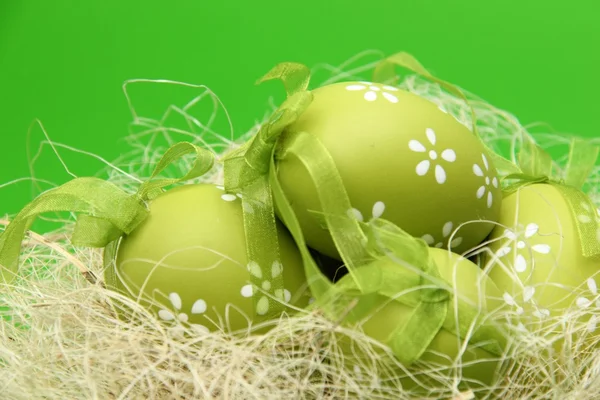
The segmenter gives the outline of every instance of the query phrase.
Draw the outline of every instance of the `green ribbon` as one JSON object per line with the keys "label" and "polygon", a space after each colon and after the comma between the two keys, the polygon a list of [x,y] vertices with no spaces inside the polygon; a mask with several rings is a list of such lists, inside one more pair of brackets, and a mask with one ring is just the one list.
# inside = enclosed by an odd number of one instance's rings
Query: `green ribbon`
{"label": "green ribbon", "polygon": [[251,274],[251,281],[255,287],[261,287],[261,276],[268,276],[272,278],[270,292],[273,296],[262,297],[262,303],[256,305],[257,313],[266,317],[278,316],[283,309],[284,289],[283,274],[275,275],[271,273],[273,265],[281,265],[274,205],[269,183],[269,165],[278,139],[284,128],[293,123],[312,101],[312,94],[306,90],[309,82],[310,72],[306,66],[293,63],[283,63],[273,69],[257,82],[259,83],[279,78],[286,86],[287,99],[261,127],[255,136],[244,145],[224,157],[224,185],[227,192],[242,194],[243,215],[247,247],[248,269],[260,268],[260,274]]}
{"label": "green ribbon", "polygon": [[505,195],[512,194],[524,186],[539,183],[550,184],[560,191],[570,210],[580,240],[583,257],[595,257],[600,255],[600,243],[597,238],[598,226],[598,218],[597,209],[591,198],[584,193],[582,188],[594,167],[598,158],[600,147],[592,145],[587,141],[580,138],[571,138],[568,161],[564,173],[560,175],[553,172],[553,162],[551,156],[531,139],[523,136],[522,144],[518,156],[518,172],[503,177],[503,181],[517,181],[505,188]]}
{"label": "green ribbon", "polygon": [[[406,324],[398,327],[389,340],[389,344],[401,362],[409,365],[422,356],[443,325],[466,336],[477,312],[463,304],[460,308],[458,326],[448,314],[452,291],[441,279],[436,265],[430,258],[426,243],[409,235],[391,223],[380,220],[363,223],[357,221],[350,212],[351,204],[333,160],[327,150],[319,140],[308,132],[290,132],[286,130],[310,104],[312,97],[306,90],[309,76],[308,68],[295,64],[285,63],[277,66],[261,80],[278,79],[283,81],[288,95],[287,99],[247,144],[225,157],[225,189],[232,192],[242,192],[244,201],[251,201],[244,209],[248,242],[248,258],[253,261],[262,256],[253,249],[265,248],[259,243],[277,243],[277,236],[270,222],[274,219],[274,202],[278,207],[280,216],[300,249],[309,286],[318,306],[331,317],[353,323],[373,312],[380,304],[373,301],[373,294],[380,294],[414,308]],[[351,278],[334,285],[320,270],[311,255],[296,216],[277,178],[277,160],[285,157],[296,157],[308,172],[316,188],[321,208],[321,219],[329,231]],[[493,329],[482,329],[485,339],[502,337]],[[267,256],[263,253],[261,267],[268,264],[275,257],[272,253]],[[499,354],[499,344],[487,346],[495,354]],[[356,297],[360,299],[351,310],[347,309]],[[258,204],[261,214],[260,218],[255,218]],[[398,297],[397,294],[404,291],[408,294]],[[273,197],[262,194],[269,191]]]}
{"label": "green ribbon", "polygon": [[[147,202],[161,193],[164,187],[198,177],[209,171],[214,166],[214,157],[212,153],[191,143],[181,142],[168,149],[155,168],[149,180],[143,183],[135,194],[128,194],[113,184],[97,178],[85,177],[75,179],[43,193],[21,210],[0,236],[0,279],[8,284],[18,276],[18,261],[21,250],[21,245],[27,231],[36,218],[41,214],[53,212],[71,212],[79,214],[71,240],[74,245],[100,248],[116,242],[122,235],[131,233],[148,215]],[[174,162],[188,154],[193,154],[195,158],[189,170],[183,177],[155,179],[162,171]]]}

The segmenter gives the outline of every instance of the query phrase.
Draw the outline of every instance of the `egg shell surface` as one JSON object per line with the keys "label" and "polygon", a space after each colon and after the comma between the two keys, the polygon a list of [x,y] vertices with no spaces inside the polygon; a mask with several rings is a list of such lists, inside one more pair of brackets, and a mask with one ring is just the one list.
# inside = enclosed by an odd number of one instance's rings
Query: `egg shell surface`
{"label": "egg shell surface", "polygon": [[[353,208],[350,212],[360,220],[381,217],[394,223],[412,235],[423,238],[430,246],[449,248],[459,253],[480,244],[493,228],[493,224],[483,221],[495,221],[500,211],[501,192],[496,171],[482,144],[471,131],[433,103],[417,95],[391,86],[359,82],[342,82],[315,89],[313,101],[296,122],[288,127],[280,139],[276,162],[279,181],[298,218],[309,246],[331,257],[339,258],[339,254],[328,232],[311,211],[322,212],[316,189],[303,164],[290,152],[286,151],[287,142],[298,132],[306,132],[317,137],[331,155],[343,182]],[[469,221],[477,221],[463,226],[458,230],[459,225]]]}
{"label": "egg shell surface", "polygon": [[[237,195],[225,193],[220,187],[209,184],[179,186],[162,194],[151,202],[149,216],[132,234],[124,237],[119,245],[116,260],[106,269],[105,278],[108,286],[134,299],[138,298],[164,321],[179,321],[212,331],[219,329],[235,331],[248,328],[248,321],[260,322],[262,317],[254,309],[252,295],[255,289],[250,283],[251,277],[249,272],[241,200]],[[299,307],[307,306],[309,298],[302,261],[298,249],[283,226],[278,223],[278,234],[282,268],[268,266],[268,276],[261,276],[263,290]],[[282,272],[284,280],[285,293],[270,293],[270,279]]]}
{"label": "egg shell surface", "polygon": [[[456,325],[457,316],[455,312],[455,302],[469,304],[481,311],[481,315],[502,309],[501,293],[491,280],[472,262],[456,254],[443,249],[431,248],[430,255],[437,265],[442,279],[450,285],[456,295],[448,303],[448,312],[443,326],[437,334],[419,361],[424,361],[448,368],[458,356],[463,366],[462,373],[465,378],[486,384],[491,384],[497,377],[497,373],[501,367],[499,357],[492,354],[480,347],[475,343],[470,343],[460,356],[464,340],[457,336]],[[382,304],[372,314],[359,325],[367,335],[384,344],[389,343],[392,333],[400,326],[406,323],[413,311],[412,307],[390,299],[382,295],[377,294],[368,296],[366,300],[375,304]],[[355,286],[349,274],[341,279],[339,284]],[[391,260],[389,268],[397,267]]]}
{"label": "egg shell surface", "polygon": [[[597,287],[600,283],[600,259],[583,257],[581,243],[572,213],[563,195],[553,184],[531,184],[523,187],[504,198],[498,224],[489,237],[489,252],[485,258],[485,265],[489,270],[489,275],[494,282],[504,293],[504,300],[518,316],[518,320],[526,325],[537,324],[562,316],[569,307],[596,307],[600,313]],[[593,322],[589,327],[590,331],[600,330]],[[556,327],[561,332],[563,327]]]}

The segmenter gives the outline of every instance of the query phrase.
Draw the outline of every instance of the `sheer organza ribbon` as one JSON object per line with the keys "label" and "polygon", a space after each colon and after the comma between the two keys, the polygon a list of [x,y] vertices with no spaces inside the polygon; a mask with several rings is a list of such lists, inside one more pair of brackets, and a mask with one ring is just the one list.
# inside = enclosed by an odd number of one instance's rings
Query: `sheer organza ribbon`
{"label": "sheer organza ribbon", "polygon": [[[457,320],[447,318],[448,309],[455,294],[441,279],[436,265],[430,257],[426,243],[409,235],[396,226],[381,219],[367,223],[358,222],[351,214],[351,204],[333,160],[327,150],[317,138],[308,132],[287,132],[286,128],[294,122],[310,103],[311,93],[307,91],[309,76],[309,68],[293,63],[285,63],[277,66],[259,81],[281,79],[289,97],[246,145],[225,157],[225,185],[227,191],[243,193],[244,209],[249,247],[249,260],[260,257],[258,243],[277,243],[276,232],[270,223],[275,219],[273,200],[278,205],[280,216],[300,248],[310,289],[318,305],[334,318],[345,317],[348,322],[355,322],[375,311],[381,304],[372,302],[373,294],[380,294],[413,307],[409,320],[393,333],[388,343],[401,362],[409,365],[421,356],[443,326],[466,336],[479,309],[460,301]],[[322,219],[330,233],[351,278],[343,284],[332,284],[316,265],[309,251],[295,215],[278,181],[276,161],[284,157],[296,157],[301,161],[315,185],[322,209]],[[500,355],[503,335],[494,327],[487,327],[479,322],[478,334],[491,341],[487,348],[494,354]],[[348,314],[345,309],[354,298],[361,299]],[[267,266],[276,254],[274,249],[272,254],[261,264]],[[261,218],[254,218],[257,207],[261,210]],[[397,296],[401,291],[409,294]]]}
{"label": "sheer organza ribbon", "polygon": [[[113,184],[98,178],[88,177],[77,178],[43,193],[21,210],[15,217],[0,236],[0,279],[6,282],[11,282],[17,277],[21,247],[26,232],[37,217],[43,213],[71,212],[80,214],[77,218],[71,240],[74,245],[79,246],[102,248],[112,243],[116,243],[122,235],[129,234],[148,216],[147,202],[157,196],[167,186],[202,176],[213,167],[215,159],[213,153],[191,143],[182,142],[174,145],[167,150],[156,166],[150,178],[141,184],[136,193],[130,195]],[[170,165],[188,154],[194,154],[194,160],[184,176],[177,178],[156,178],[160,173]]]}
{"label": "sheer organza ribbon", "polygon": [[598,235],[598,211],[590,197],[583,192],[582,188],[596,164],[600,148],[581,138],[572,138],[570,142],[569,158],[563,174],[553,173],[553,161],[550,155],[530,138],[524,136],[518,156],[518,171],[503,177],[506,182],[514,182],[504,189],[505,195],[516,192],[519,188],[536,183],[543,183],[552,185],[561,193],[569,208],[580,240],[583,257],[596,257],[600,255],[600,243]]}

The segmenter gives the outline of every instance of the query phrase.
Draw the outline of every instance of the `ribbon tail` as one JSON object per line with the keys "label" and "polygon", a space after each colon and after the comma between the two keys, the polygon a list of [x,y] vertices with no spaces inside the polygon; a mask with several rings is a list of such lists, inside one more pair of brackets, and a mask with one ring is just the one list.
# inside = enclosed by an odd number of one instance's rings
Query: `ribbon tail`
{"label": "ribbon tail", "polygon": [[589,141],[578,138],[572,138],[569,151],[569,155],[565,173],[565,183],[568,185],[578,189],[582,188],[596,164],[600,150],[600,146],[591,145]]}

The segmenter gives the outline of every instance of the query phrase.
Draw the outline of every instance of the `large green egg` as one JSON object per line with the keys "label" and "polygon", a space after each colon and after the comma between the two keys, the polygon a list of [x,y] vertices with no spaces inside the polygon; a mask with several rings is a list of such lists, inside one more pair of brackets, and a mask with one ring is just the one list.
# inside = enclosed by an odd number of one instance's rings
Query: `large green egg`
{"label": "large green egg", "polygon": [[350,199],[353,209],[349,211],[363,220],[381,216],[414,236],[421,237],[431,246],[449,248],[460,253],[481,243],[491,230],[500,210],[501,194],[495,169],[482,144],[471,131],[433,103],[412,93],[389,86],[364,82],[346,82],[324,86],[313,91],[314,100],[296,122],[287,128],[283,135],[277,161],[277,174],[283,188],[299,220],[309,246],[331,257],[340,257],[331,237],[312,211],[322,211],[314,185],[302,163],[286,149],[286,141],[299,132],[306,132],[316,136],[329,152],[334,161]]}
{"label": "large green egg", "polygon": [[[485,264],[493,281],[505,293],[504,298],[524,325],[543,325],[562,316],[569,307],[600,307],[597,285],[600,285],[600,259],[583,257],[580,239],[572,213],[563,195],[556,186],[549,184],[532,184],[521,188],[517,191],[505,197],[499,219],[499,226],[495,228],[490,236],[489,253],[485,258]],[[596,320],[591,320],[589,327],[590,332],[596,330]],[[578,218],[584,223],[589,223],[589,216],[583,215]],[[595,235],[588,240],[599,240]],[[562,326],[557,326],[558,331],[563,330]]]}
{"label": "large green egg", "polygon": [[[441,276],[453,289],[456,294],[448,303],[448,312],[444,324],[420,360],[439,366],[441,371],[445,369],[449,372],[454,360],[459,359],[463,365],[462,372],[465,381],[474,381],[488,385],[498,378],[502,368],[500,357],[492,354],[480,347],[481,343],[470,342],[463,352],[464,338],[457,337],[456,323],[457,317],[455,306],[457,302],[479,311],[481,317],[504,308],[499,290],[489,278],[471,261],[447,250],[432,248],[429,254],[438,267]],[[384,344],[390,343],[391,335],[409,319],[414,309],[397,301],[375,294],[367,301],[383,305],[377,308],[373,314],[358,324],[367,335]],[[355,286],[349,274],[340,279],[339,285]],[[469,324],[473,321],[463,314],[458,316]],[[390,261],[389,268],[397,268],[397,265]],[[497,344],[504,346],[505,342]]]}
{"label": "large green egg", "polygon": [[301,257],[292,239],[282,226],[278,224],[278,234],[282,264],[267,266],[265,275],[258,268],[251,268],[247,258],[241,199],[237,195],[227,194],[219,187],[207,184],[181,186],[166,192],[152,201],[148,218],[130,235],[123,238],[119,245],[116,260],[106,269],[105,278],[108,286],[134,299],[139,299],[154,311],[158,318],[167,321],[177,320],[211,330],[223,329],[227,331],[248,328],[248,321],[258,322],[267,310],[254,308],[252,295],[255,288],[250,284],[251,274],[261,274],[262,288],[268,294],[271,290],[271,280],[283,273],[285,289],[283,293],[269,293],[284,301],[302,307],[307,305],[309,300]]}

